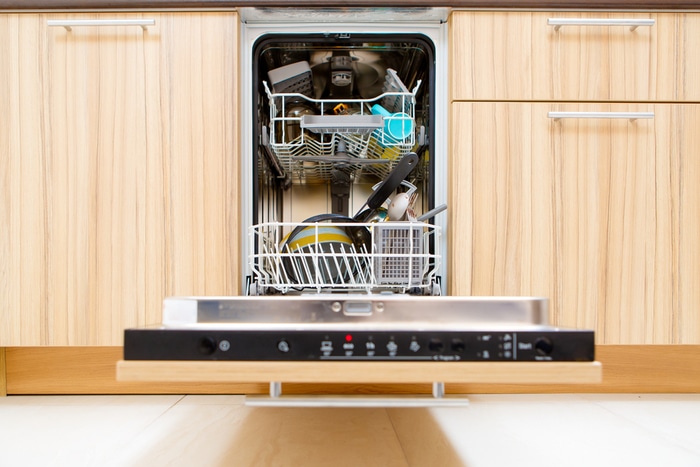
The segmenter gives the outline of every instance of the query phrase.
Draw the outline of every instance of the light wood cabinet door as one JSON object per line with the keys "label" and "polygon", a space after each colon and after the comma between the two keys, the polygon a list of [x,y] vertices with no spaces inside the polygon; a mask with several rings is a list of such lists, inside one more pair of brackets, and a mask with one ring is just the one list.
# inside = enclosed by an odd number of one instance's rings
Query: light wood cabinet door
{"label": "light wood cabinet door", "polygon": [[[453,252],[449,269],[449,293],[455,295],[533,295],[549,297],[552,323],[560,326],[595,329],[599,344],[700,344],[700,232],[700,142],[696,131],[700,126],[700,105],[496,103],[453,103],[451,119],[449,251]],[[556,120],[548,117],[550,111],[581,111],[654,112],[654,119],[606,119],[576,118]]]}
{"label": "light wood cabinet door", "polygon": [[[3,119],[0,140],[4,155],[0,167],[3,180],[0,223],[11,226],[0,247],[4,291],[1,298],[4,315],[0,345],[120,345],[124,328],[160,322],[163,297],[172,295],[237,293],[239,241],[235,221],[238,208],[238,166],[235,139],[237,20],[235,13],[107,14],[87,15],[1,15],[1,56],[8,57],[9,66],[1,68],[0,98],[11,119]],[[131,25],[112,26],[48,27],[48,20],[155,19],[146,29]]]}
{"label": "light wood cabinet door", "polygon": [[[42,49],[45,45],[44,29],[37,15],[18,15],[0,14],[0,106],[2,114],[0,121],[0,227],[0,307],[3,316],[0,320],[0,345],[16,345],[22,342],[38,344],[46,322],[46,286],[48,271],[45,262],[47,252],[46,227],[47,211],[44,205],[46,194],[42,187],[45,183],[45,172],[48,138],[43,137],[46,124],[46,104],[41,101],[44,87],[42,80],[45,65],[42,59]],[[21,314],[21,304],[28,311]]]}
{"label": "light wood cabinet door", "polygon": [[[700,13],[566,12],[461,11],[453,13],[450,23],[451,100],[613,101],[700,101],[700,53]],[[627,25],[567,25],[559,27],[547,24],[550,18],[557,20],[654,21],[653,26],[643,25],[633,30]]]}

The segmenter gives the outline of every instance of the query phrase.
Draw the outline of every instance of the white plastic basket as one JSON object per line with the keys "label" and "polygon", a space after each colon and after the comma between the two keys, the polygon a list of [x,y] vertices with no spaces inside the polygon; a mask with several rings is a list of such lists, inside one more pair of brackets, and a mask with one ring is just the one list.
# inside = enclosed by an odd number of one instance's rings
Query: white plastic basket
{"label": "white plastic basket", "polygon": [[421,225],[416,225],[412,223],[403,223],[387,222],[378,224],[374,228],[375,234],[373,238],[376,245],[376,251],[382,252],[374,257],[376,280],[379,285],[387,284],[406,283],[412,286],[419,286],[423,280],[424,263],[425,259],[424,254],[423,229]]}
{"label": "white plastic basket", "polygon": [[[313,290],[317,292],[364,292],[369,293],[385,291],[432,294],[436,274],[440,261],[439,255],[430,251],[439,251],[440,227],[421,222],[344,223],[337,222],[299,223],[284,223],[270,222],[249,227],[249,264],[257,290],[262,294]],[[344,229],[366,229],[366,242],[359,244],[343,233]],[[290,242],[286,236],[295,228],[304,228],[305,240],[298,243]]]}

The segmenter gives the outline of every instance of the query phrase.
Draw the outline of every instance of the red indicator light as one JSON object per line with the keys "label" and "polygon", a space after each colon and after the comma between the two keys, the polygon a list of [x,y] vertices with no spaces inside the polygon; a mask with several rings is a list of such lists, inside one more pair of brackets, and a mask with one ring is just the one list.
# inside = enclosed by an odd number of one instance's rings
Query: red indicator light
{"label": "red indicator light", "polygon": [[345,337],[346,342],[351,342],[352,340],[352,335],[348,334]]}

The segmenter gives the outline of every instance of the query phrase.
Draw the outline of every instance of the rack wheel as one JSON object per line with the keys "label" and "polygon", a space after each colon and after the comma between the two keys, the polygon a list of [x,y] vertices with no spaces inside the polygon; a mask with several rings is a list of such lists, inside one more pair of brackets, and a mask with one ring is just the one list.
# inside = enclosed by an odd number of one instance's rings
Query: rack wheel
{"label": "rack wheel", "polygon": [[248,290],[248,295],[251,296],[256,296],[261,295],[261,289],[258,283],[256,282],[252,282],[249,287]]}

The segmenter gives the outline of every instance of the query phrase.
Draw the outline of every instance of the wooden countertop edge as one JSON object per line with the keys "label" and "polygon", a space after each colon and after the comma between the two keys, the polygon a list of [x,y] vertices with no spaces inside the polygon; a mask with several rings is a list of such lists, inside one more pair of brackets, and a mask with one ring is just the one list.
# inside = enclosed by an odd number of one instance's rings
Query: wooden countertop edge
{"label": "wooden countertop edge", "polygon": [[0,397],[3,397],[7,395],[7,390],[6,369],[6,360],[5,355],[6,353],[5,348],[0,348]]}
{"label": "wooden countertop edge", "polygon": [[[251,383],[219,382],[133,382],[117,381],[117,363],[123,359],[123,348],[118,346],[104,347],[72,347],[9,347],[5,349],[6,391],[8,395],[31,394],[266,394],[269,390],[268,382]],[[602,365],[602,382],[598,384],[552,383],[545,384],[485,383],[446,383],[446,391],[453,394],[487,393],[700,393],[700,345],[598,345],[596,349],[596,361]],[[385,393],[400,394],[431,393],[431,383],[293,383],[285,384],[285,394],[312,394]],[[449,364],[462,362],[443,362]]]}
{"label": "wooden countertop edge", "polygon": [[385,0],[379,3],[369,0],[337,0],[333,1],[317,0],[286,1],[282,0],[239,0],[235,1],[213,0],[192,1],[162,0],[78,0],[74,1],[62,0],[0,0],[0,10],[106,10],[129,9],[233,9],[239,7],[291,7],[295,8],[316,7],[338,7],[347,8],[384,7],[411,8],[434,7],[497,9],[505,8],[518,9],[559,9],[574,10],[578,9],[635,10],[689,10],[700,9],[700,0],[683,0],[651,1],[615,0],[611,1],[597,0],[582,0],[576,1],[554,0],[457,0]]}
{"label": "wooden countertop edge", "polygon": [[416,384],[437,382],[452,383],[543,384],[551,383],[566,384],[580,384],[599,383],[603,380],[600,362],[322,362],[268,362],[262,361],[228,362],[152,361],[118,361],[117,366],[117,381],[138,382],[211,382],[264,383],[275,381],[286,383],[412,383]]}

